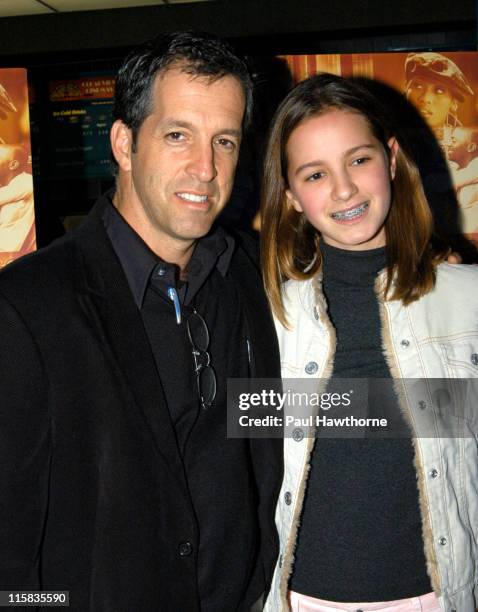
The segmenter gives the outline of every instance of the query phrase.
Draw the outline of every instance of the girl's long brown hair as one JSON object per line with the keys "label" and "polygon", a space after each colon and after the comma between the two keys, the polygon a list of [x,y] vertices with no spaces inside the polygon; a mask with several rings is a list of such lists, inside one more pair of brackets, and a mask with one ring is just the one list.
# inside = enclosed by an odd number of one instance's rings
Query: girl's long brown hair
{"label": "girl's long brown hair", "polygon": [[[357,113],[366,119],[374,135],[389,153],[388,140],[397,133],[389,124],[389,120],[379,101],[361,84],[356,81],[328,74],[319,74],[299,83],[288,95],[278,109],[272,123],[265,159],[261,203],[261,258],[265,288],[275,315],[286,327],[287,323],[280,285],[287,279],[305,280],[314,276],[321,269],[320,234],[306,219],[304,215],[295,210],[286,196],[287,182],[287,163],[286,147],[292,131],[305,119],[334,109]],[[400,146],[397,155],[395,176],[392,186],[392,202],[385,224],[387,251],[387,279],[384,291],[384,298],[401,300],[406,306],[433,289],[436,278],[435,270],[437,263],[445,258],[449,251],[443,246],[432,248],[433,219],[423,188],[418,169],[406,151]]]}

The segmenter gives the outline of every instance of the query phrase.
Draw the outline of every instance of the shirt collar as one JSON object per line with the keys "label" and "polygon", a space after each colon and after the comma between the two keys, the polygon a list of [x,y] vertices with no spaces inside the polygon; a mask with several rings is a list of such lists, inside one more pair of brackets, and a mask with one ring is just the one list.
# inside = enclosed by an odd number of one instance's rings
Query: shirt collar
{"label": "shirt collar", "polygon": [[[133,228],[129,225],[109,199],[110,204],[105,207],[102,215],[102,219],[114,250],[119,259],[138,308],[142,307],[145,295],[153,270],[162,263],[165,272],[161,279],[165,286],[169,284],[177,285],[175,270],[176,266],[165,262],[151,250]],[[186,304],[190,302],[215,267],[222,276],[226,276],[234,250],[234,238],[221,227],[214,227],[207,236],[203,237],[197,243],[192,256],[186,268],[187,278],[187,285],[181,293]]]}

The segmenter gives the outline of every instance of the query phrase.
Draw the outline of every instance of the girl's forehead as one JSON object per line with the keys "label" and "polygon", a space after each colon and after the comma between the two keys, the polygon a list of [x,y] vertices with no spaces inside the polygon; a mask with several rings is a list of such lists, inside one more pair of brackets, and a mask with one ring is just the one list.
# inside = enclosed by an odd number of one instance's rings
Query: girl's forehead
{"label": "girl's forehead", "polygon": [[347,107],[331,107],[319,112],[309,114],[298,122],[291,132],[292,133],[306,124],[315,124],[323,126],[329,122],[336,123],[361,123],[370,129],[370,123],[368,117],[358,110]]}
{"label": "girl's forehead", "polygon": [[376,139],[373,130],[367,117],[360,112],[348,109],[332,108],[323,112],[311,115],[301,120],[292,130],[285,144],[288,151],[291,146],[294,147],[313,140],[316,145],[323,143],[325,145],[331,141],[336,145],[338,137],[342,143],[345,139],[356,140],[364,137]]}

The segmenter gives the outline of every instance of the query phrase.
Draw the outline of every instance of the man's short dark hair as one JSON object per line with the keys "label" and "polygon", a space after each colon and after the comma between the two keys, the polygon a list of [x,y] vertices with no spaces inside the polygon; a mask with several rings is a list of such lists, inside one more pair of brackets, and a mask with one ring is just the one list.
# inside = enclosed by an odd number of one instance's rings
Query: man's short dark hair
{"label": "man's short dark hair", "polygon": [[178,64],[181,71],[194,77],[208,77],[213,81],[226,76],[233,76],[239,81],[243,89],[246,103],[243,128],[247,128],[251,120],[252,108],[252,82],[246,63],[235,54],[227,43],[215,36],[210,34],[184,31],[161,35],[145,43],[132,51],[126,58],[118,73],[116,80],[113,120],[120,120],[132,130],[133,146],[135,142],[138,131],[146,117],[152,112],[152,88],[157,75]]}

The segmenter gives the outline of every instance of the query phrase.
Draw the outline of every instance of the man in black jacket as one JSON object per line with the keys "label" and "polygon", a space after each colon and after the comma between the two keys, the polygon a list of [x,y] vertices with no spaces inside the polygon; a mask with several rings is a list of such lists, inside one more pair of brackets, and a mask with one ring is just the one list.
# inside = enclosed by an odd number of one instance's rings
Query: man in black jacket
{"label": "man in black jacket", "polygon": [[0,590],[69,590],[72,611],[123,612],[139,611],[214,612],[255,609],[268,588],[277,554],[274,509],[281,478],[281,440],[226,439],[226,382],[228,377],[279,377],[279,363],[276,337],[256,266],[245,237],[232,236],[213,224],[230,196],[242,133],[251,113],[251,84],[245,65],[222,42],[211,36],[180,33],[159,38],[131,53],[118,74],[111,144],[117,167],[116,190],[100,199],[82,226],[49,247],[6,268],[0,276],[0,476]]}

